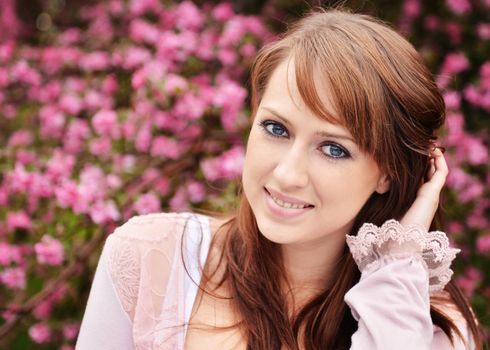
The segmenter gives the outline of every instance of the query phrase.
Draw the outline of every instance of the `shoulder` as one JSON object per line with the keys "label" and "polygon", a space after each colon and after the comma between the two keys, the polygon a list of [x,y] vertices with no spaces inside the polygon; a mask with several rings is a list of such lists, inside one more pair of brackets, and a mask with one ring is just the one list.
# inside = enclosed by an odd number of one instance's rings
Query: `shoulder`
{"label": "shoulder", "polygon": [[142,284],[145,290],[158,291],[160,295],[164,295],[166,287],[173,277],[183,273],[180,265],[175,262],[181,262],[181,245],[184,233],[194,241],[199,241],[200,232],[204,235],[209,235],[209,218],[203,215],[186,212],[187,213],[159,213],[135,216],[117,228],[107,239],[103,254],[107,269],[125,312],[133,319]]}
{"label": "shoulder", "polygon": [[135,216],[131,218],[122,225],[115,229],[113,236],[122,239],[149,242],[157,242],[174,237],[176,233],[182,233],[183,230],[196,227],[207,228],[209,224],[209,218],[203,215],[188,212],[182,213],[158,213]]}

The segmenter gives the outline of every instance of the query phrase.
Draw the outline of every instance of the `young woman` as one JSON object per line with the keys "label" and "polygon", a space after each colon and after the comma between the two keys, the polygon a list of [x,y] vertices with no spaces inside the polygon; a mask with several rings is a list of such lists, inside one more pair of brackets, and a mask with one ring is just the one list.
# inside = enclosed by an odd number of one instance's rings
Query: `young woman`
{"label": "young woman", "polygon": [[436,229],[439,198],[447,173],[447,168],[441,149],[436,146],[436,132],[444,122],[444,102],[427,68],[412,46],[392,29],[369,16],[333,10],[312,13],[298,22],[279,40],[261,50],[252,69],[253,124],[249,136],[238,211],[224,220],[191,213],[164,213],[136,217],[117,229],[107,240],[97,269],[76,349],[357,349],[481,349],[477,326],[469,305],[450,279],[452,272],[449,267],[458,250],[448,247],[447,237]]}

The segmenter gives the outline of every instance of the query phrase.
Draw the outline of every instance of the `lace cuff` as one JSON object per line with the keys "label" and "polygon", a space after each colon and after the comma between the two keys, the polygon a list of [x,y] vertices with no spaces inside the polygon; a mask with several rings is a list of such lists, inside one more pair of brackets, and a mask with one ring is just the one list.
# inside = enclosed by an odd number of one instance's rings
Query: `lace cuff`
{"label": "lace cuff", "polygon": [[412,225],[405,227],[395,220],[389,220],[380,227],[366,222],[360,229],[357,236],[346,235],[347,243],[355,261],[361,272],[367,269],[376,268],[380,266],[382,258],[388,256],[402,256],[413,255],[421,257],[427,270],[429,277],[429,289],[431,293],[442,290],[451,278],[453,272],[450,268],[451,263],[460,249],[449,248],[449,241],[445,233],[439,231],[427,232],[423,227],[416,225]]}

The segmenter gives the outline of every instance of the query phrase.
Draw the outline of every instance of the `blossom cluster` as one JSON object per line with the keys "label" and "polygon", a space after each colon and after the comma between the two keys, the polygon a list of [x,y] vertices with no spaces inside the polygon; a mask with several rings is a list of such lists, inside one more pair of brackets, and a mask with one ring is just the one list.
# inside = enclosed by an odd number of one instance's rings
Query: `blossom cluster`
{"label": "blossom cluster", "polygon": [[[167,6],[158,0],[114,0],[82,6],[72,20],[77,26],[58,25],[54,13],[52,28],[36,36],[46,36],[42,44],[30,44],[15,39],[23,33],[21,21],[15,17],[14,2],[8,0],[1,18],[0,30],[16,22],[16,30],[3,30],[0,46],[0,119],[2,134],[0,141],[2,174],[0,182],[0,300],[7,302],[0,311],[0,339],[13,338],[21,316],[32,343],[57,345],[66,350],[73,347],[87,294],[87,288],[103,239],[118,224],[134,215],[169,210],[187,210],[194,206],[212,206],[209,200],[227,189],[227,183],[240,177],[244,153],[243,141],[248,126],[247,91],[243,86],[252,59],[258,48],[272,36],[258,17],[237,14],[230,3],[198,6],[188,0]],[[64,311],[76,309],[76,314]]]}

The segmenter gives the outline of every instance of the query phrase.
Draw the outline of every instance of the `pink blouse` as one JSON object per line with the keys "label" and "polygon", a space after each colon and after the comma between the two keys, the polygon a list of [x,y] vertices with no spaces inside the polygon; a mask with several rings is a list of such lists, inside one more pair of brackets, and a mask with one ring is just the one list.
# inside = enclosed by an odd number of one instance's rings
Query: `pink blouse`
{"label": "pink blouse", "polygon": [[[99,261],[76,346],[76,350],[131,350],[136,349],[183,350],[187,326],[177,327],[189,321],[201,276],[202,268],[206,260],[211,239],[210,218],[192,213],[160,213],[133,217],[108,237]],[[447,313],[454,319],[466,339],[466,344],[456,336],[454,347],[440,328],[431,324],[429,294],[439,292],[451,277],[452,272],[449,267],[458,250],[449,248],[447,238],[443,232],[426,232],[416,227],[404,228],[397,222],[392,220],[385,223],[381,228],[368,224],[363,226],[357,236],[347,236],[347,243],[361,271],[361,280],[345,294],[345,300],[358,324],[358,329],[352,336],[352,350],[397,349],[452,349],[459,350],[475,348],[464,320],[456,310],[448,308]]]}

